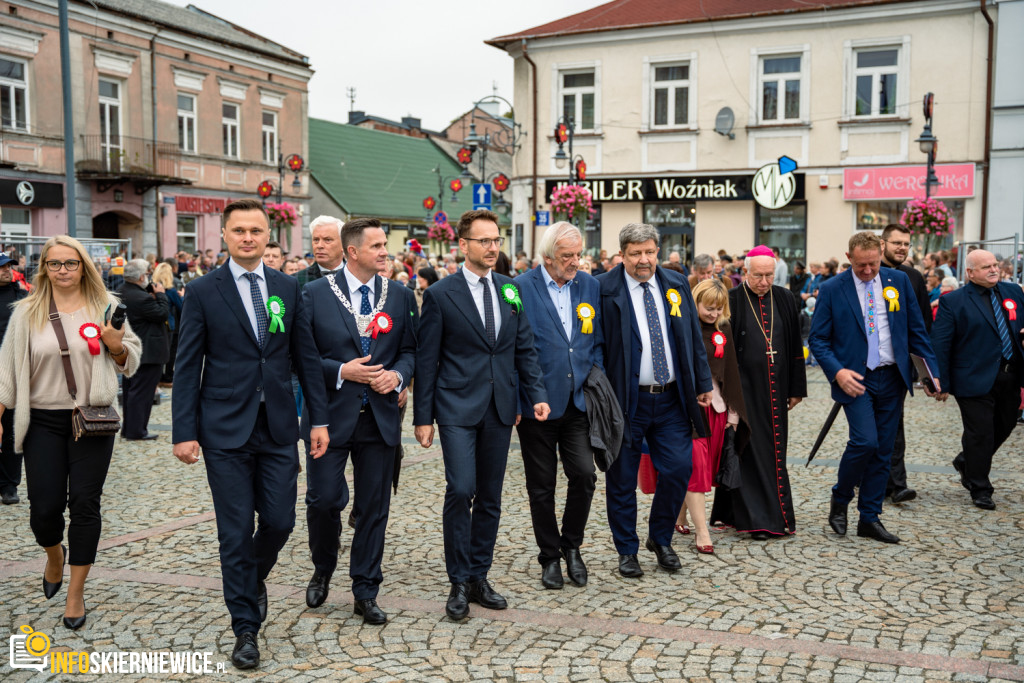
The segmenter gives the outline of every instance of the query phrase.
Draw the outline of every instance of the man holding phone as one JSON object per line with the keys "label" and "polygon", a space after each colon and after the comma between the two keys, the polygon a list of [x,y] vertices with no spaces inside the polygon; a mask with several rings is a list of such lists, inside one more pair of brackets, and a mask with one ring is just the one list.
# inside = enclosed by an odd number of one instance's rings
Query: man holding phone
{"label": "man holding phone", "polygon": [[125,282],[118,291],[121,300],[127,308],[127,320],[142,342],[143,346],[140,368],[133,377],[123,377],[123,417],[122,440],[155,440],[158,435],[148,433],[148,423],[158,382],[169,357],[169,330],[167,324],[169,309],[169,303],[163,286],[156,282],[150,282],[148,275],[149,263],[144,259],[133,259],[125,265],[123,275]]}

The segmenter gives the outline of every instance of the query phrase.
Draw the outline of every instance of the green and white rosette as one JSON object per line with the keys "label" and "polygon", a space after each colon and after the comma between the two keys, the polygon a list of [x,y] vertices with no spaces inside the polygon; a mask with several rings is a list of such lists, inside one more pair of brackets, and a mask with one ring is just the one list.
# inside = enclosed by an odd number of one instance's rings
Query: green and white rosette
{"label": "green and white rosette", "polygon": [[521,311],[522,306],[522,302],[517,289],[513,283],[507,283],[501,287],[501,294],[503,298],[507,303],[516,307],[517,312]]}
{"label": "green and white rosette", "polygon": [[270,318],[269,333],[285,332],[284,318],[285,310],[284,302],[277,296],[271,296],[267,302],[267,310]]}

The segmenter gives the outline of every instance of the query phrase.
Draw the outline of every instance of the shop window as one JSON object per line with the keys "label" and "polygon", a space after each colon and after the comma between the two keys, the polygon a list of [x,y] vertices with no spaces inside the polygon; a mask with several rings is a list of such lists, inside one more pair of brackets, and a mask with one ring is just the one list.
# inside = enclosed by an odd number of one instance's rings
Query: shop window
{"label": "shop window", "polygon": [[789,55],[785,56],[763,56],[760,60],[760,98],[759,102],[761,123],[776,123],[795,122],[801,120],[801,100],[802,78],[801,66],[802,60],[800,55]]}
{"label": "shop window", "polygon": [[756,219],[757,239],[756,244],[769,246],[786,261],[791,274],[795,260],[806,263],[806,203],[791,203],[778,209],[767,209],[757,204]]}
{"label": "shop window", "polygon": [[[963,235],[964,211],[965,202],[961,200],[951,200],[947,199],[943,201],[955,220],[955,234],[938,237],[932,235],[912,234],[911,258],[916,263],[920,262],[924,255],[933,251],[951,248],[954,243],[962,239]],[[882,231],[889,223],[898,223],[906,206],[906,201],[888,201],[886,202],[860,202],[856,204],[856,229]]]}
{"label": "shop window", "polygon": [[222,124],[223,154],[228,157],[239,158],[240,154],[239,147],[239,108],[237,104],[227,103],[222,103]]}
{"label": "shop window", "polygon": [[27,64],[23,61],[6,58],[0,58],[0,118],[4,129],[28,131],[28,103]]}
{"label": "shop window", "polygon": [[177,94],[178,137],[179,149],[184,152],[191,153],[196,153],[196,99],[194,95]]}
{"label": "shop window", "polygon": [[31,211],[27,209],[4,207],[2,211],[2,226],[0,226],[0,231],[4,235],[10,235],[27,236],[31,235],[32,230],[31,225]]}
{"label": "shop window", "polygon": [[262,111],[262,140],[263,162],[269,164],[278,164],[278,142],[277,113],[269,111]]}
{"label": "shop window", "polygon": [[653,82],[651,107],[652,117],[651,124],[652,128],[671,128],[689,126],[690,90],[690,67],[688,63],[651,65]]}
{"label": "shop window", "polygon": [[681,262],[688,266],[692,261],[694,254],[694,239],[696,215],[696,203],[661,203],[644,205],[644,222],[657,228],[661,236],[659,260],[666,263],[670,258],[670,253],[679,252]]}
{"label": "shop window", "polygon": [[586,224],[583,231],[584,235],[584,247],[585,253],[595,257],[601,252],[601,205],[597,204],[593,206],[595,212],[587,218]]}
{"label": "shop window", "polygon": [[197,237],[197,217],[193,216],[177,216],[177,250],[192,254],[196,251]]}
{"label": "shop window", "polygon": [[566,71],[560,73],[560,96],[561,110],[559,115],[564,118],[573,120],[576,132],[591,132],[595,129],[596,117],[596,103],[595,70],[591,69],[583,71]]}

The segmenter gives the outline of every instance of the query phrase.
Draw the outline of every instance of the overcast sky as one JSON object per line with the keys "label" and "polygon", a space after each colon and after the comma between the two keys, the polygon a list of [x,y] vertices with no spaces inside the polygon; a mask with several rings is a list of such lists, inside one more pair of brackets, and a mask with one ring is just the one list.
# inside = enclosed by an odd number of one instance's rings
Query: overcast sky
{"label": "overcast sky", "polygon": [[484,40],[540,25],[602,4],[602,0],[519,0],[499,2],[442,2],[438,0],[377,0],[371,3],[348,0],[206,0],[171,0],[175,4],[196,6],[308,56],[315,74],[309,84],[310,116],[345,122],[350,106],[345,90],[352,86],[356,89],[354,109],[396,120],[408,114],[420,118],[425,129],[442,130],[453,119],[470,108],[473,102],[491,93],[496,83],[499,95],[512,100],[513,60],[502,50],[483,44]]}

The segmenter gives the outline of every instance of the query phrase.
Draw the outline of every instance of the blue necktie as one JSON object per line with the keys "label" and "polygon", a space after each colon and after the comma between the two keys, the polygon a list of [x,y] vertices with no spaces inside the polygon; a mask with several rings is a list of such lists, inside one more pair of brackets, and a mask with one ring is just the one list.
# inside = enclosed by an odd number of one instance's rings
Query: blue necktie
{"label": "blue necktie", "polygon": [[258,285],[258,276],[252,272],[243,274],[248,279],[250,286],[250,291],[255,312],[256,324],[259,344],[261,348],[264,346],[269,325],[269,321],[265,303]]}
{"label": "blue necktie", "polygon": [[[367,285],[361,285],[358,289],[362,296],[360,311],[360,315],[369,315],[372,311],[369,300],[369,289]],[[370,336],[360,336],[362,352],[364,356],[368,355],[371,343]],[[365,406],[368,402],[368,393],[365,387],[362,394],[362,405]]]}
{"label": "blue necktie", "polygon": [[867,368],[873,370],[880,364],[879,343],[879,337],[876,322],[873,281],[865,283],[865,317],[868,345]]}
{"label": "blue necktie", "polygon": [[643,299],[650,335],[654,377],[656,382],[661,385],[667,384],[669,379],[669,372],[662,333],[660,325],[660,319],[655,300],[649,288],[649,282],[642,282],[643,294]]}
{"label": "blue necktie", "polygon": [[996,294],[996,289],[994,286],[990,291],[991,302],[998,332],[1000,338],[1002,349],[1002,357],[1007,360],[1013,360],[1013,348],[1010,335],[1006,321],[1002,312],[1002,307]]}

